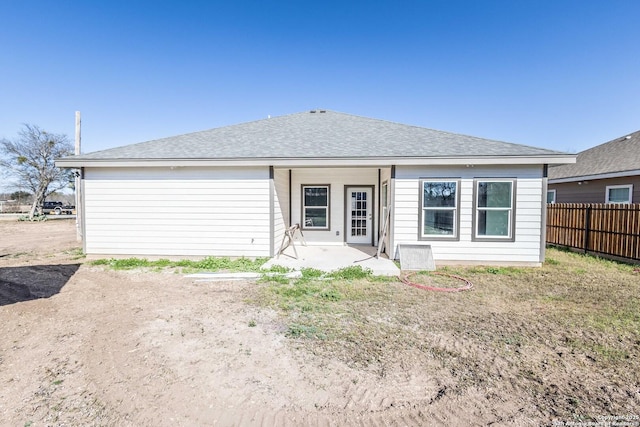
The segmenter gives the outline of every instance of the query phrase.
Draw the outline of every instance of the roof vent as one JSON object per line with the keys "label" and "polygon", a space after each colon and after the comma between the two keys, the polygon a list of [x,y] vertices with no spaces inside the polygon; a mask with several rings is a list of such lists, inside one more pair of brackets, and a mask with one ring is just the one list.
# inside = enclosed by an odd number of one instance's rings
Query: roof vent
{"label": "roof vent", "polygon": [[312,114],[317,112],[315,111],[317,110],[311,110],[310,113],[312,113]]}
{"label": "roof vent", "polygon": [[326,110],[321,110],[318,112],[322,113],[326,113]]}

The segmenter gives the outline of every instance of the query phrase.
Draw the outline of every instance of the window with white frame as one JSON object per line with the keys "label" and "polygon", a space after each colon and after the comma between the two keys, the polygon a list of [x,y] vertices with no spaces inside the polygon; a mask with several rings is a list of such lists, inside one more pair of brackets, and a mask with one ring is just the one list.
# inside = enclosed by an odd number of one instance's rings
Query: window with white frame
{"label": "window with white frame", "polygon": [[456,238],[458,234],[458,181],[428,180],[421,181],[422,200],[421,205],[420,238]]}
{"label": "window with white frame", "polygon": [[302,206],[303,228],[309,229],[329,230],[329,215],[330,185],[302,185]]}
{"label": "window with white frame", "polygon": [[552,204],[556,202],[556,190],[554,189],[547,191],[547,202],[548,204]]}
{"label": "window with white frame", "polygon": [[618,185],[606,186],[606,196],[605,203],[622,203],[629,204],[632,202],[633,184],[627,185]]}
{"label": "window with white frame", "polygon": [[513,239],[514,211],[514,180],[476,180],[475,196],[475,229],[474,237],[478,239]]}

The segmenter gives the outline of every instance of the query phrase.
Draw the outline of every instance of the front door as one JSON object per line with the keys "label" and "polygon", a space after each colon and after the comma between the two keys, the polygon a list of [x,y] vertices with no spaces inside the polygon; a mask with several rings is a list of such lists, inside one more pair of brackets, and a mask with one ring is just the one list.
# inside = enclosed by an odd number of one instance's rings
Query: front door
{"label": "front door", "polygon": [[372,193],[372,189],[367,187],[347,187],[346,192],[347,196],[346,205],[347,228],[346,229],[347,235],[346,242],[350,244],[373,244],[372,235],[372,210],[373,206]]}

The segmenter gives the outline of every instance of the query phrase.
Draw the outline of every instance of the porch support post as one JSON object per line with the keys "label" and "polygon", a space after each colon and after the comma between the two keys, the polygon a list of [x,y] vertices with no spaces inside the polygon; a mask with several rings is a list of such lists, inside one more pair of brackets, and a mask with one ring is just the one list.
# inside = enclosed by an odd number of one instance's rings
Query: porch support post
{"label": "porch support post", "polygon": [[80,212],[76,211],[76,216],[80,215],[80,223],[81,227],[83,251],[86,255],[87,251],[86,227],[85,214],[86,211],[85,206],[85,168],[81,167],[79,170],[79,176],[80,190],[81,190],[78,204],[76,208],[80,207]]}
{"label": "porch support post", "polygon": [[378,168],[377,192],[378,207],[377,208],[378,215],[375,216],[377,220],[375,225],[376,231],[374,234],[375,237],[374,246],[379,246],[379,240],[381,236],[381,221],[385,220],[381,217],[382,213],[381,186],[381,170],[382,169]]}
{"label": "porch support post", "polygon": [[548,166],[546,163],[543,167],[542,187],[541,220],[541,231],[540,252],[539,259],[540,263],[544,263],[546,255],[546,236],[547,214],[547,201],[548,179]]}
{"label": "porch support post", "polygon": [[391,202],[389,208],[389,243],[388,254],[390,259],[395,259],[395,240],[394,242],[395,227],[393,226],[395,206],[395,189],[396,167],[395,165],[391,165],[391,174],[389,186],[389,193],[387,197],[390,197]]}
{"label": "porch support post", "polygon": [[292,202],[291,204],[292,196],[292,171],[290,168],[288,171],[288,212],[289,218],[288,223],[288,227],[292,227]]}

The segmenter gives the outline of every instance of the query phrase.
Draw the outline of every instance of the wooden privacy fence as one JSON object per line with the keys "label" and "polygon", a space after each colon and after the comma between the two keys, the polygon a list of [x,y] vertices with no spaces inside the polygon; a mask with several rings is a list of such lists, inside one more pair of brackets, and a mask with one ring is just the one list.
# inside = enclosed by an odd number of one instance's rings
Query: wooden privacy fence
{"label": "wooden privacy fence", "polygon": [[592,253],[625,258],[633,260],[640,260],[640,204],[593,204],[571,203],[547,204],[547,215],[546,238],[547,243],[581,249],[586,253]]}

